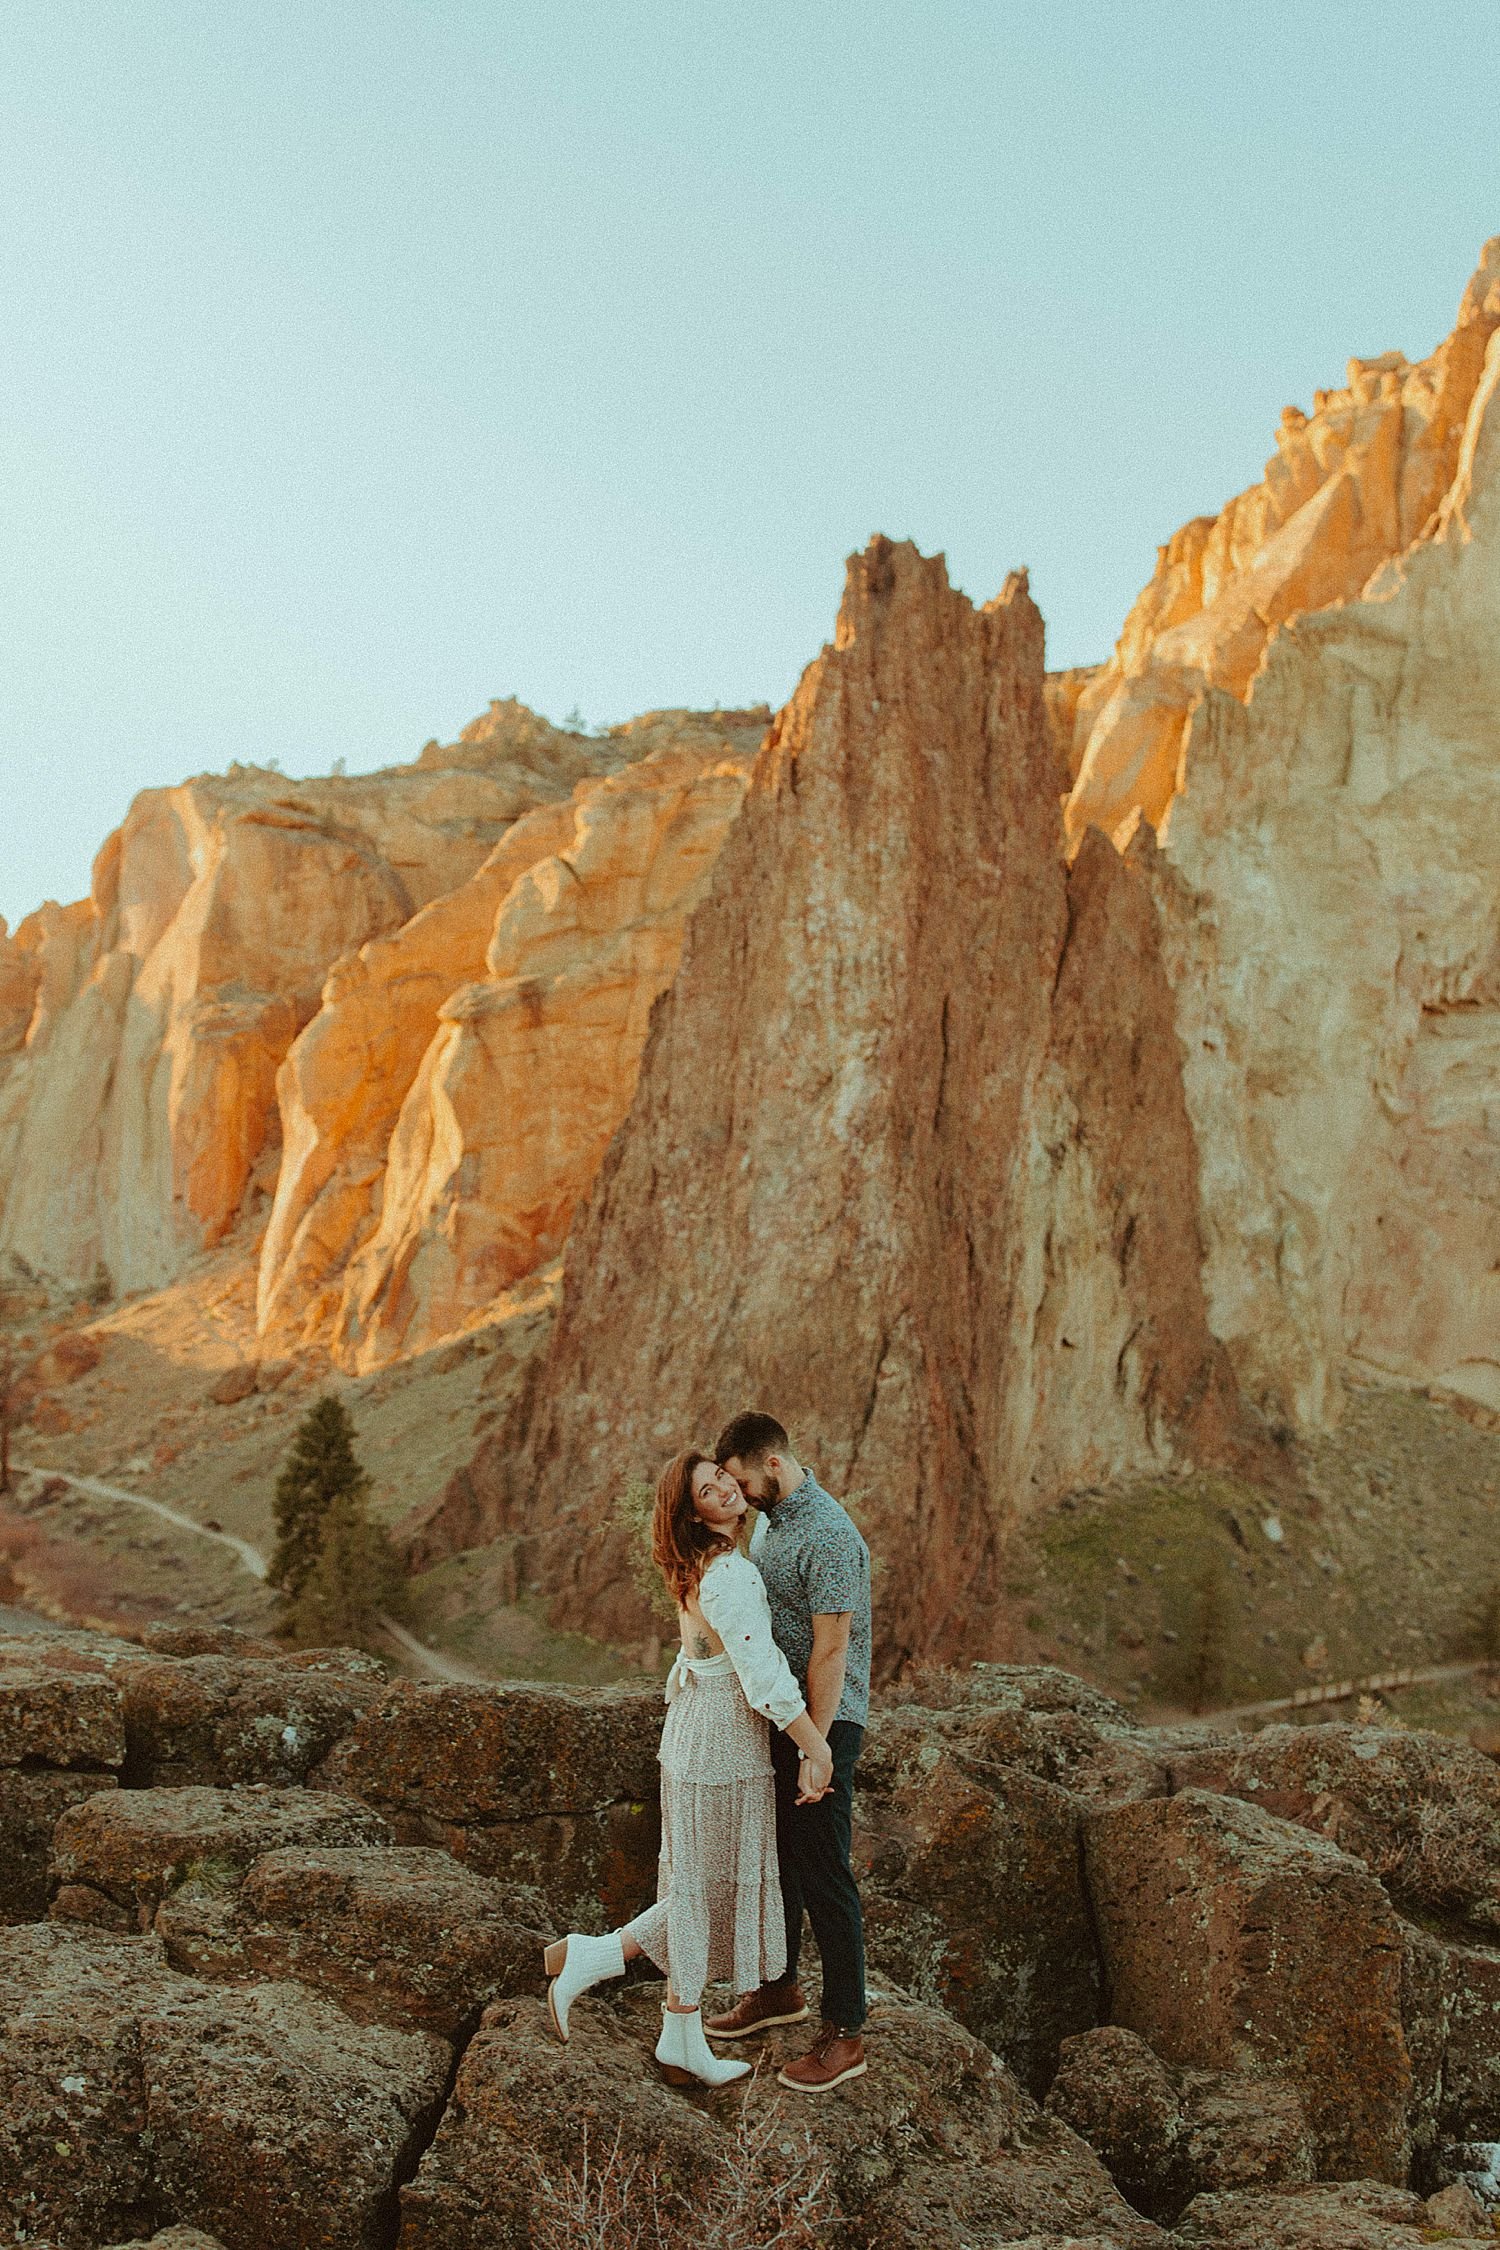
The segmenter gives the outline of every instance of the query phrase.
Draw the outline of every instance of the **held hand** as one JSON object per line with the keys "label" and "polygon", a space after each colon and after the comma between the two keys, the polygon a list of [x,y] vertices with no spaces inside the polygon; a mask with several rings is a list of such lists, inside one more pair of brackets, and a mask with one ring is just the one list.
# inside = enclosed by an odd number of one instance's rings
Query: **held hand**
{"label": "held hand", "polygon": [[795,1802],[800,1805],[818,1802],[832,1787],[833,1770],[832,1758],[829,1754],[821,1757],[804,1755],[799,1762],[799,1792]]}

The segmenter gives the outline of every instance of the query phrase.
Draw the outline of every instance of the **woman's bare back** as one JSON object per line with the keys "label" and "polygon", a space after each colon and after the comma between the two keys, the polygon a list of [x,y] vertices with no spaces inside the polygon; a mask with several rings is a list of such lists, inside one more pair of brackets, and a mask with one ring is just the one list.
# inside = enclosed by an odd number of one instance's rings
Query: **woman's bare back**
{"label": "woman's bare back", "polygon": [[678,1614],[681,1643],[685,1654],[691,1658],[704,1659],[723,1653],[724,1643],[703,1618],[696,1591]]}

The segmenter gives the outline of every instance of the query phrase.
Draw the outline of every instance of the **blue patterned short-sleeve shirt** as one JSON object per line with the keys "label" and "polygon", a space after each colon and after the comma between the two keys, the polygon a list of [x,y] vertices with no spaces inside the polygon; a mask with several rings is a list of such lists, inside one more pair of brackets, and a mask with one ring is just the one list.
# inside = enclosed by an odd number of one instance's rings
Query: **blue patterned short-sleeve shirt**
{"label": "blue patterned short-sleeve shirt", "polygon": [[792,1493],[759,1519],[749,1550],[767,1586],[774,1637],[805,1694],[815,1615],[852,1613],[844,1685],[834,1720],[864,1725],[867,1721],[871,1648],[870,1562],[867,1545],[849,1514],[809,1473]]}

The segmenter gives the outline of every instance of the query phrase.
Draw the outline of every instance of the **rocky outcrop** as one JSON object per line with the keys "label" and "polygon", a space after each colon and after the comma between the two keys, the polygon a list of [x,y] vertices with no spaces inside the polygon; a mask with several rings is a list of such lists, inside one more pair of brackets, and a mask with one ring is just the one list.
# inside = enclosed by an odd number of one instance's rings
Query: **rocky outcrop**
{"label": "rocky outcrop", "polygon": [[440,1851],[386,1846],[320,1847],[272,1850],[255,1859],[239,1889],[226,1886],[223,1870],[179,1887],[158,1907],[154,1925],[174,1966],[211,1980],[290,1979],[332,1997],[354,2021],[428,2030],[451,2040],[472,2031],[486,2002],[534,1987],[549,1918],[542,1900],[477,1875]]}
{"label": "rocky outcrop", "polygon": [[520,872],[570,839],[575,819],[570,802],[536,806],[518,820],[469,881],[437,899],[394,932],[372,939],[330,971],[318,1012],[292,1046],[277,1077],[283,1152],[260,1262],[258,1321],[269,1341],[295,1342],[325,1333],[338,1317],[348,1257],[377,1222],[392,1132],[446,1001],[465,975],[481,967],[497,909]]}
{"label": "rocky outcrop", "polygon": [[[93,1284],[101,1269],[117,1289],[158,1285],[232,1223],[261,1154],[275,1141],[275,1077],[289,1046],[314,1012],[329,965],[468,879],[519,815],[610,761],[592,742],[556,732],[515,706],[495,708],[449,753],[433,744],[416,765],[371,776],[297,782],[252,766],[143,794],[98,857],[89,908],[34,917],[5,946],[0,1081],[0,1245],[35,1272],[69,1284]],[[14,1043],[29,977],[34,982],[24,1041]]]}
{"label": "rocky outcrop", "polygon": [[300,2250],[331,2243],[367,2250],[390,2238],[382,2223],[394,2179],[442,2097],[448,2065],[447,2047],[422,2033],[358,2027],[332,2004],[294,1984],[261,1984],[238,1990],[206,1987],[171,1971],[153,1939],[38,1925],[0,1933],[0,2002],[7,2028],[0,2069],[0,2194],[22,2241],[54,2241],[69,2250],[149,2232],[167,2214],[200,2225],[235,2250]]}
{"label": "rocky outcrop", "polygon": [[1297,2090],[1305,2110],[1320,2178],[1405,2180],[1411,2157],[1408,2110],[1413,2079],[1401,2021],[1402,1947],[1397,1919],[1379,1885],[1360,1863],[1324,1841],[1254,1809],[1193,1789],[1171,1797],[1097,1810],[1087,1824],[1089,1876],[1115,2022],[1140,2033],[1168,2063],[1220,2071],[1249,2071],[1284,2079]]}
{"label": "rocky outcrop", "polygon": [[1194,712],[1209,688],[1245,700],[1270,639],[1296,617],[1356,598],[1382,565],[1431,531],[1455,472],[1489,337],[1500,323],[1500,238],[1495,238],[1465,294],[1455,330],[1429,358],[1412,365],[1398,351],[1349,362],[1346,387],[1316,392],[1313,414],[1286,407],[1264,478],[1213,516],[1186,523],[1160,550],[1152,579],[1131,610],[1111,660],[1092,676],[1060,674],[1054,702],[1075,779],[1067,816],[1071,836],[1092,824],[1114,833],[1137,812],[1159,827],[1195,758],[1188,738]]}
{"label": "rocky outcrop", "polygon": [[[563,2192],[585,2155],[648,2161],[664,2193],[694,2197],[700,2240],[728,2175],[768,2213],[794,2171],[833,2229],[888,2250],[951,2250],[954,2242],[1120,2250],[1163,2239],[1324,2248],[1386,2241],[1377,2228],[1450,2229],[1471,2206],[1450,2184],[1466,2167],[1454,2140],[1500,2141],[1500,2084],[1494,2065],[1500,1955],[1397,1920],[1374,1869],[1389,1855],[1376,1817],[1340,1830],[1368,1859],[1229,1795],[1171,1785],[1190,1748],[1183,1731],[1139,1729],[1109,1700],[1057,1670],[984,1666],[924,1674],[874,1710],[855,1806],[874,1995],[870,2075],[832,2101],[782,2109],[769,2075],[713,2095],[667,2089],[649,2067],[661,1987],[638,1972],[580,2006],[567,2049],[553,2040],[541,2001],[541,1942],[564,1927],[604,1928],[638,1909],[655,1885],[658,1691],[390,1687],[343,1717],[309,1789],[236,1781],[244,1736],[193,1722],[194,1784],[141,1787],[132,1782],[133,1695],[170,1709],[163,1673],[180,1670],[187,1709],[198,1711],[204,1663],[279,1666],[231,1637],[164,1630],[149,1651],[83,1634],[36,1634],[13,1667],[9,1743],[27,1745],[20,1777],[97,1783],[89,1802],[60,1807],[50,1842],[49,1902],[11,1904],[24,1923],[0,1932],[0,2187],[22,2240],[78,2250],[196,2225],[230,2250],[316,2250],[371,2243],[522,2250],[536,2205]],[[1319,1771],[1393,1757],[1428,1737],[1320,1728]],[[322,1652],[315,1679],[369,1679],[368,1660]],[[49,1754],[121,1755],[111,1769],[43,1764]],[[773,2067],[807,2037],[795,2026],[765,2043]],[[288,1709],[308,1671],[285,1660]],[[1452,1768],[1451,1798],[1467,1804],[1465,1768]]]}
{"label": "rocky outcrop", "polygon": [[557,1255],[575,1204],[630,1098],[650,1004],[674,968],[682,926],[742,795],[743,773],[765,727],[762,712],[656,713],[613,730],[593,747],[601,778],[583,780],[571,800],[540,805],[518,820],[474,875],[390,934],[374,938],[330,973],[319,1011],[289,1051],[278,1085],[284,1151],[260,1265],[259,1326],[283,1343],[327,1335],[348,1364],[367,1365],[433,1342],[489,1307],[507,1284]]}
{"label": "rocky outcrop", "polygon": [[[742,2149],[761,2125],[772,2158],[802,2149],[825,2186],[824,2212],[854,2239],[892,2250],[950,2250],[954,2243],[1063,2245],[1083,2241],[1116,2250],[1162,2240],[1157,2229],[1128,2209],[1094,2155],[1060,2120],[1042,2113],[990,2052],[938,2011],[892,1996],[879,2014],[879,2062],[852,2098],[809,2104],[790,2115],[770,2092],[740,2090],[683,2103],[641,2074],[640,2055],[659,2022],[659,1999],[639,1990],[614,2007],[595,2007],[563,2051],[550,2042],[542,2011],[524,2001],[496,2009],[465,2055],[449,2113],[403,2198],[402,2250],[520,2250],[541,2180],[557,2181],[578,2162],[580,2113],[589,2113],[596,2162],[619,2140],[626,2158],[648,2159],[695,2214],[699,2239],[714,2241]],[[805,2046],[805,2027],[765,2038],[767,2074]]]}
{"label": "rocky outcrop", "polygon": [[1315,2178],[1314,2154],[1303,2101],[1295,2086],[1261,2074],[1176,2069],[1166,2064],[1138,2034],[1116,2026],[1102,2026],[1066,2040],[1046,2104],[1097,2150],[1134,2207],[1169,2224],[1195,2195],[1310,2181]]}
{"label": "rocky outcrop", "polygon": [[1500,1937],[1500,1767],[1468,1744],[1434,1733],[1341,1725],[1264,1727],[1256,1736],[1178,1752],[1167,1763],[1172,1789],[1204,1789],[1241,1800],[1326,1837],[1379,1873],[1397,1904],[1422,1920],[1436,1919]]}
{"label": "rocky outcrop", "polygon": [[162,1901],[180,1885],[207,1868],[222,1879],[269,1852],[294,1846],[374,1844],[391,1840],[389,1828],[379,1814],[360,1801],[319,1791],[279,1790],[256,1784],[235,1788],[122,1789],[94,1797],[63,1815],[53,1835],[52,1873],[61,1891],[51,1910],[56,1918],[123,1928],[149,1928]]}
{"label": "rocky outcrop", "polygon": [[625,1691],[513,1690],[502,1699],[484,1690],[397,1688],[338,1744],[315,1778],[321,1785],[379,1806],[402,1843],[440,1846],[477,1872],[510,1881],[537,1881],[540,1862],[550,1908],[563,1924],[594,1913],[600,1901],[616,1919],[628,1918],[634,1900],[651,1890],[658,1846],[657,1700]]}
{"label": "rocky outcrop", "polygon": [[562,1312],[528,1426],[496,1435],[453,1500],[457,1520],[537,1532],[537,1578],[555,1594],[558,1616],[606,1635],[644,1630],[644,1613],[605,1525],[614,1492],[751,1397],[774,1402],[832,1489],[853,1494],[878,1551],[907,1559],[879,1588],[883,1657],[994,1644],[1005,1631],[999,1560],[1008,1523],[1073,1482],[1228,1449],[1237,1429],[1234,1387],[1203,1315],[1192,1182],[1197,1166],[1150,899],[1141,875],[1098,838],[1068,872],[1062,857],[1054,756],[1042,709],[1042,624],[1021,580],[981,611],[949,587],[942,561],[879,540],[851,564],[836,636],[774,726],[654,1027],[637,1095],[571,1238]]}
{"label": "rocky outcrop", "polygon": [[[1500,1072],[1500,781],[1493,722],[1500,640],[1500,342],[1490,342],[1436,526],[1350,601],[1287,625],[1269,646],[1249,703],[1212,690],[1190,720],[1186,791],[1175,803],[1157,875],[1189,1111],[1200,1151],[1209,1316],[1250,1395],[1281,1419],[1315,1425],[1337,1412],[1337,1372],[1346,1361],[1493,1408],[1500,1406],[1500,1158],[1492,1090]],[[1464,348],[1500,318],[1500,248],[1494,249]]]}
{"label": "rocky outcrop", "polygon": [[339,1357],[360,1369],[426,1346],[482,1315],[511,1284],[554,1259],[634,1090],[651,1008],[676,971],[687,916],[702,894],[743,797],[752,746],[684,725],[681,738],[576,794],[570,834],[516,877],[498,908],[482,979],[450,994],[390,1138],[379,1224],[351,1261],[333,1336]]}

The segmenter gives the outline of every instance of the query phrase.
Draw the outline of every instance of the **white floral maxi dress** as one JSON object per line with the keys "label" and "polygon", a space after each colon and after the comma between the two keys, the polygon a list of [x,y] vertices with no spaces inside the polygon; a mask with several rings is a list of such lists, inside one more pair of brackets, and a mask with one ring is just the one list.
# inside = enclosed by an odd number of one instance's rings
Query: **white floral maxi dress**
{"label": "white floral maxi dress", "polygon": [[755,1565],[736,1551],[712,1562],[698,1588],[703,1617],[724,1644],[723,1654],[701,1659],[679,1652],[666,1681],[667,1712],[660,1749],[662,1835],[656,1904],[628,1924],[626,1932],[669,1978],[678,2001],[696,2006],[707,1982],[729,1982],[741,1994],[783,1974],[786,1963],[785,1922],[778,1874],[770,1723],[785,1728],[807,1707],[785,1658],[773,1640],[766,1588]]}

